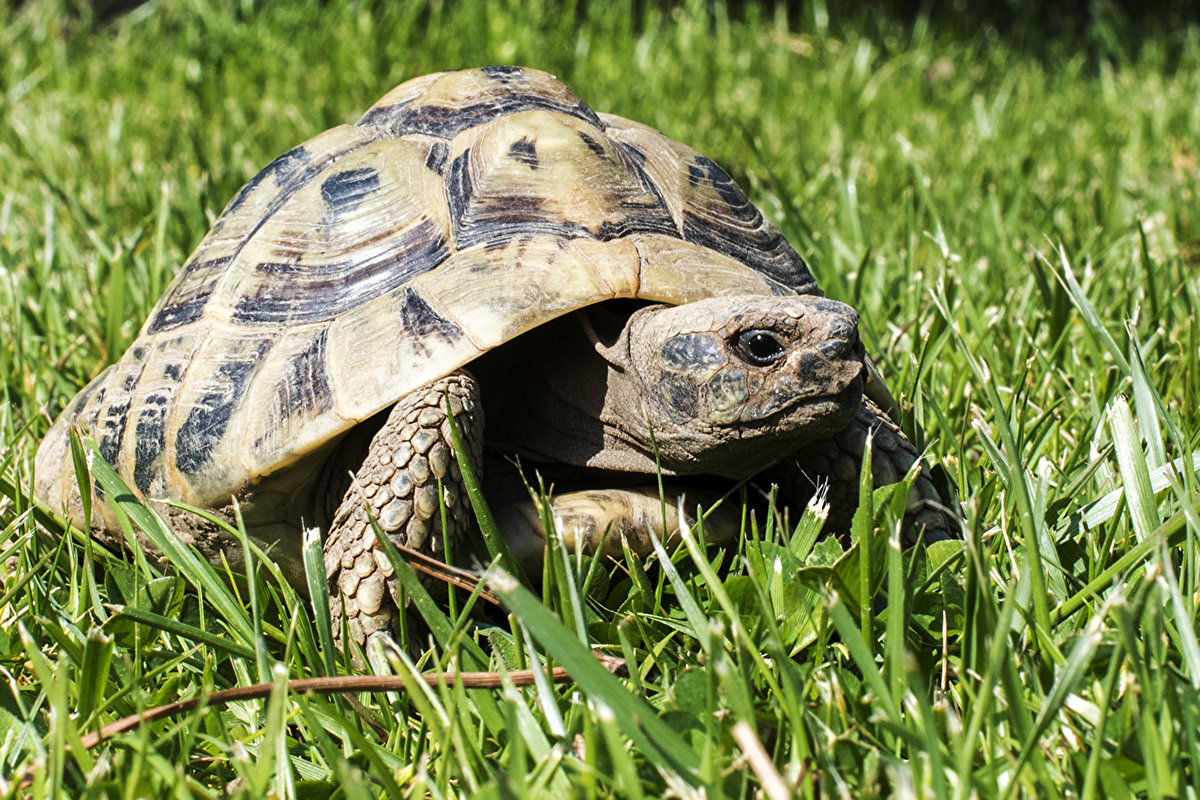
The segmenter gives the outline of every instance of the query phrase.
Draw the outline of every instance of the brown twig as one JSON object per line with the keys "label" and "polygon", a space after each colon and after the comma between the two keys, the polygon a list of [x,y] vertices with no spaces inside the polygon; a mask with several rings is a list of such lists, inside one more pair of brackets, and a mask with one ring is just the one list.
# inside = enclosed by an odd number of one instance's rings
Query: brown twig
{"label": "brown twig", "polygon": [[[273,689],[273,684],[264,683],[217,691],[210,694],[160,706],[119,719],[81,737],[84,748],[90,750],[102,741],[145,723],[187,712],[202,704],[213,706],[267,697]],[[355,692],[402,691],[406,689],[404,676],[349,675],[290,680],[285,684],[288,692],[302,694],[330,694]],[[456,685],[471,689],[497,689],[502,687],[504,675],[516,687],[531,686],[536,679],[536,670],[525,669],[506,672],[424,672],[417,677],[429,686]],[[623,674],[626,669],[626,661],[600,653],[593,653],[613,674]],[[572,680],[564,668],[556,667],[549,670],[548,677],[554,684]],[[26,770],[21,782],[22,789],[32,785],[33,771],[31,767]]]}
{"label": "brown twig", "polygon": [[[140,724],[186,712],[201,704],[216,705],[267,697],[274,687],[269,682],[217,691],[208,695],[175,702],[134,714],[108,724],[82,737],[85,749],[90,749],[101,741],[133,728]],[[404,691],[404,676],[348,675],[291,680],[287,682],[287,690],[292,693],[321,695],[350,692]],[[428,686],[457,685],[471,689],[498,689],[503,685],[502,672],[428,672],[419,676]],[[536,677],[534,669],[507,671],[507,677],[514,686],[523,687],[532,685]],[[597,657],[611,672],[618,673],[625,668],[625,660],[597,653]],[[553,683],[563,683],[572,679],[563,667],[554,667],[547,675]]]}
{"label": "brown twig", "polygon": [[[427,575],[435,579],[469,592],[474,592],[481,581],[478,575],[468,571],[447,564],[443,561],[403,545],[394,545],[409,565],[416,571]],[[485,587],[478,588],[480,598],[498,607],[502,606],[499,597]]]}

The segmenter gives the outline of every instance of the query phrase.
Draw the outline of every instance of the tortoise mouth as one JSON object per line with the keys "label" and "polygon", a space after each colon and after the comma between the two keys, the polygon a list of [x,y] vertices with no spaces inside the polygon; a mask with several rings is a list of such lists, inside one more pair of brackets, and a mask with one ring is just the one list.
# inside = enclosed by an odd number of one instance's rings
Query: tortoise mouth
{"label": "tortoise mouth", "polygon": [[[673,431],[655,431],[656,440],[661,452],[664,472],[685,475],[711,475],[739,480],[762,472],[798,450],[835,434],[848,426],[862,407],[865,373],[861,371],[834,391],[807,395],[792,395],[779,398],[764,398],[758,408],[745,408],[727,418],[709,419],[701,431],[694,425],[682,426]],[[768,412],[761,408],[768,403],[774,404]]]}
{"label": "tortoise mouth", "polygon": [[833,432],[845,426],[862,405],[862,399],[866,383],[866,369],[861,360],[856,362],[858,370],[828,390],[796,394],[791,402],[781,406],[763,420],[773,420],[793,414],[804,417],[812,422],[804,428],[813,431]]}
{"label": "tortoise mouth", "polygon": [[[832,385],[814,386],[811,381],[783,382],[778,389],[745,399],[741,404],[707,409],[704,415],[707,422],[713,425],[735,428],[742,427],[751,431],[767,428],[807,430],[819,430],[831,426],[835,429],[847,420],[859,406],[866,382],[865,368],[859,360],[856,372],[837,378]],[[824,424],[828,418],[829,425]]]}

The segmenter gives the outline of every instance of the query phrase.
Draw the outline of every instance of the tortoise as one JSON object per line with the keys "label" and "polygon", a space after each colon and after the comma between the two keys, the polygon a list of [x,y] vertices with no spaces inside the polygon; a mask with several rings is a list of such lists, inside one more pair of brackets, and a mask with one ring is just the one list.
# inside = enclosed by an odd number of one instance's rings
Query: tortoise
{"label": "tortoise", "polygon": [[[127,352],[78,393],[54,423],[36,455],[36,494],[80,525],[81,503],[67,448],[72,424],[92,432],[99,455],[207,557],[240,561],[218,526],[160,501],[172,500],[230,515],[235,498],[250,535],[270,544],[285,574],[302,587],[301,530],[321,528],[334,611],[357,641],[391,630],[397,619],[391,568],[374,541],[372,517],[395,542],[440,557],[472,527],[448,417],[461,429],[471,467],[500,495],[507,525],[520,529],[524,510],[505,458],[545,470],[570,489],[554,502],[561,526],[579,532],[578,546],[598,546],[607,530],[633,538],[661,506],[653,475],[667,475],[672,498],[722,491],[720,481],[774,481],[803,502],[815,483],[828,481],[844,520],[853,507],[866,433],[876,431],[876,482],[898,481],[917,460],[912,447],[879,409],[891,400],[859,341],[855,310],[823,296],[804,260],[715,162],[647,126],[593,110],[550,74],[517,67],[491,67],[419,77],[394,88],[352,125],[338,126],[279,156],[239,191],[160,299]],[[908,495],[907,539],[948,537],[938,491],[923,472]],[[120,530],[112,510],[100,501],[91,522],[98,538],[116,543]]]}

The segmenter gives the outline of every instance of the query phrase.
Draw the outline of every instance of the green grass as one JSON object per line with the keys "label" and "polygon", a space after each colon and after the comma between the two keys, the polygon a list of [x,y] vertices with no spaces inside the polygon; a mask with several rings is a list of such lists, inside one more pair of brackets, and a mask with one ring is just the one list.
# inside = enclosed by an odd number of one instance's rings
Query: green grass
{"label": "green grass", "polygon": [[[1200,777],[1200,520],[1196,476],[1164,465],[1191,462],[1200,429],[1199,152],[1200,30],[1193,26],[1139,27],[1101,3],[1095,21],[1072,39],[1044,39],[1034,25],[946,34],[936,20],[784,13],[750,3],[732,13],[721,4],[428,3],[372,9],[353,3],[149,3],[107,20],[92,19],[89,5],[37,1],[0,9],[0,358],[6,402],[0,412],[0,777],[33,768],[35,796],[490,796],[751,796],[777,778],[801,796],[1195,797]],[[521,63],[555,72],[593,106],[651,124],[722,162],[809,260],[823,289],[863,311],[863,334],[930,451],[957,483],[966,514],[967,542],[904,555],[888,543],[895,518],[881,502],[879,527],[850,557],[806,534],[750,525],[737,551],[720,555],[692,545],[651,570],[555,558],[540,599],[505,586],[513,626],[476,635],[458,618],[432,620],[437,646],[408,670],[521,668],[550,661],[571,667],[576,683],[489,692],[445,687],[336,699],[282,695],[156,722],[85,753],[71,743],[103,723],[143,708],[229,686],[326,674],[329,654],[309,606],[259,562],[255,578],[232,591],[204,566],[182,561],[167,576],[55,532],[29,501],[32,455],[51,418],[86,381],[125,349],[161,290],[237,188],[273,157],[327,127],[353,119],[395,83],[426,72],[489,63]],[[631,677],[617,680],[588,659],[585,644],[629,659]],[[885,611],[863,600],[884,576]]]}

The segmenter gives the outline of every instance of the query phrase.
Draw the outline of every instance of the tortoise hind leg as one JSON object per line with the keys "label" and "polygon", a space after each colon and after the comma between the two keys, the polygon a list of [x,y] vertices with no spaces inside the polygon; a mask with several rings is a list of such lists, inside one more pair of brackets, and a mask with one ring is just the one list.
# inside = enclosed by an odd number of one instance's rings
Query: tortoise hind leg
{"label": "tortoise hind leg", "polygon": [[[695,528],[697,505],[709,510],[704,519],[704,532],[707,543],[726,545],[735,543],[740,532],[741,514],[734,502],[718,503],[723,494],[710,489],[673,485],[661,489],[656,484],[620,488],[578,490],[552,495],[549,510],[554,534],[567,551],[599,555],[620,561],[626,546],[635,554],[645,558],[654,552],[653,539],[659,539],[670,552],[681,543],[681,527]],[[517,489],[524,496],[499,505],[495,511],[501,532],[512,554],[531,574],[540,574],[546,545],[547,532],[539,502],[531,499],[523,484]]]}
{"label": "tortoise hind leg", "polygon": [[[340,643],[344,613],[350,637],[361,645],[375,634],[390,635],[397,630],[401,610],[396,603],[397,586],[389,560],[378,547],[371,523],[372,516],[393,542],[445,560],[445,542],[458,543],[473,523],[453,445],[446,410],[447,398],[473,469],[478,474],[481,462],[483,418],[475,378],[464,372],[457,372],[412,392],[395,403],[381,429],[373,436],[366,455],[332,520],[324,547],[324,561],[336,641]],[[447,530],[442,530],[443,505]]]}

